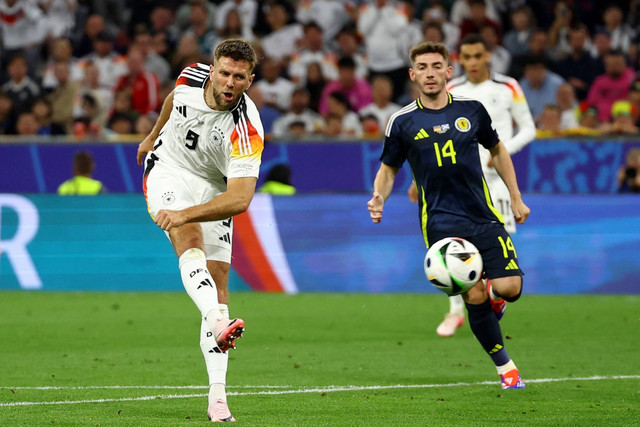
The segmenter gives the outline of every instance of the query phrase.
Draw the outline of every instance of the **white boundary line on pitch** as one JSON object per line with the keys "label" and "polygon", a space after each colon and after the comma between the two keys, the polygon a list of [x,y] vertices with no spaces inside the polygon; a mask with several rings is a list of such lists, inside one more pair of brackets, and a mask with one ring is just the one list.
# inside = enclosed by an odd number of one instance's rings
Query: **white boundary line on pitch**
{"label": "white boundary line on pitch", "polygon": [[[496,381],[481,381],[479,382],[463,382],[442,384],[384,385],[362,386],[326,386],[322,387],[285,389],[289,386],[241,386],[235,388],[280,388],[280,390],[250,391],[244,392],[228,392],[228,396],[280,395],[331,392],[400,389],[415,389],[487,385],[494,385]],[[171,394],[169,395],[158,395],[127,398],[116,398],[64,401],[36,402],[29,401],[0,403],[0,407],[76,404],[133,401],[145,401],[159,399],[177,399],[201,397],[207,396],[207,394]],[[202,386],[99,386],[73,387],[38,387],[26,388],[0,386],[0,389],[33,389],[37,390],[66,389],[123,389],[127,388],[150,389],[163,389],[202,388]],[[640,379],[640,375],[616,375],[614,376],[601,376],[533,379],[528,379],[526,383],[545,383],[575,381],[626,380],[624,379]]]}
{"label": "white boundary line on pitch", "polygon": [[[108,385],[106,386],[18,386],[16,387],[0,386],[0,390],[6,389],[11,390],[77,390],[100,389],[170,389],[174,390],[185,389],[209,389],[209,386],[201,385],[184,385],[180,386],[158,385],[151,385],[147,386],[141,385]],[[245,385],[243,386],[228,386],[225,388],[251,389],[262,388],[269,388],[271,389],[286,388],[290,389],[296,386],[290,385]]]}

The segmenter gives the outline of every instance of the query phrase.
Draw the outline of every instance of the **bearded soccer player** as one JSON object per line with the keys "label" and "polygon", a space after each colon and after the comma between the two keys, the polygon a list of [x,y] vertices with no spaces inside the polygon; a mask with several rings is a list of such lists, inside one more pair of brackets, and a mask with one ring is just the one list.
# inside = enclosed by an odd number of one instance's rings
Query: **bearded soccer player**
{"label": "bearded soccer player", "polygon": [[254,195],[264,144],[264,131],[256,106],[245,93],[254,79],[253,71],[257,62],[256,53],[247,41],[229,38],[221,43],[214,50],[214,64],[208,65],[199,63],[186,67],[181,73],[172,92],[164,101],[160,116],[151,133],[140,143],[137,154],[138,164],[146,155],[143,188],[149,212],[155,223],[166,232],[179,259],[179,267],[183,285],[202,315],[200,345],[204,357],[210,384],[207,413],[210,420],[217,422],[235,421],[228,408],[225,387],[229,348],[235,348],[235,341],[244,332],[244,321],[238,318],[230,319],[228,305],[229,295],[228,288],[234,215],[246,211]]}
{"label": "bearded soccer player", "polygon": [[[490,70],[489,65],[491,56],[483,39],[477,34],[470,34],[463,39],[460,44],[459,61],[466,74],[450,80],[446,89],[453,95],[475,99],[481,102],[486,109],[500,138],[511,155],[515,154],[534,139],[536,135],[535,124],[522,89],[516,79]],[[509,191],[493,166],[490,151],[479,145],[482,169],[491,195],[492,202],[504,219],[505,228],[512,236],[516,231],[516,223],[512,212]],[[438,336],[447,337],[454,335],[457,329],[464,324],[464,304],[461,295],[449,297],[449,311],[436,330]],[[413,184],[410,189],[410,198],[417,202],[417,193]],[[518,130],[514,129],[514,121]]]}
{"label": "bearded soccer player", "polygon": [[489,115],[481,103],[475,100],[452,96],[446,89],[446,83],[452,73],[447,49],[440,43],[425,42],[412,47],[410,54],[412,65],[408,75],[421,91],[418,99],[405,107],[391,117],[387,126],[380,168],[375,178],[373,196],[367,204],[371,219],[375,224],[382,221],[385,202],[391,193],[396,175],[406,159],[409,163],[417,186],[421,227],[427,247],[443,238],[452,236],[464,238],[477,247],[483,259],[485,276],[491,281],[489,287],[481,280],[462,296],[467,309],[471,331],[495,364],[503,389],[524,388],[518,369],[506,352],[497,313],[503,310],[506,301],[512,302],[518,299],[522,290],[522,276],[513,242],[504,227],[501,215],[493,205],[480,163],[479,144],[489,151],[497,172],[509,190],[511,206],[516,222],[523,224],[531,212],[522,199],[517,183],[516,176],[508,150],[493,128]]}

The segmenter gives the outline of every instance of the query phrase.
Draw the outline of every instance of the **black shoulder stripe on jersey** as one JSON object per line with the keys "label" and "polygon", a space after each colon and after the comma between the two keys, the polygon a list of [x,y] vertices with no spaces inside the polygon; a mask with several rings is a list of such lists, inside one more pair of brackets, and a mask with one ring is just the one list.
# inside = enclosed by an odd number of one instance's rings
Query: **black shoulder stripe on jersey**
{"label": "black shoulder stripe on jersey", "polygon": [[511,83],[514,79],[511,77],[503,74],[497,73],[493,72],[495,73],[492,73],[491,80],[494,82],[502,84],[507,84]]}
{"label": "black shoulder stripe on jersey", "polygon": [[194,64],[183,69],[178,79],[177,83],[178,85],[183,84],[192,87],[196,87],[200,88],[204,86],[209,76],[208,68],[202,64]]}
{"label": "black shoulder stripe on jersey", "polygon": [[210,69],[209,65],[201,63],[197,63],[193,66],[188,68],[195,70],[197,70],[205,73],[208,74]]}
{"label": "black shoulder stripe on jersey", "polygon": [[205,72],[200,71],[193,69],[185,69],[181,74],[197,79],[202,80],[206,78],[209,74]]}
{"label": "black shoulder stripe on jersey", "polygon": [[232,113],[235,126],[239,123],[241,116],[247,116],[247,107],[246,102],[244,96],[241,96],[239,101],[237,105],[232,109]]}

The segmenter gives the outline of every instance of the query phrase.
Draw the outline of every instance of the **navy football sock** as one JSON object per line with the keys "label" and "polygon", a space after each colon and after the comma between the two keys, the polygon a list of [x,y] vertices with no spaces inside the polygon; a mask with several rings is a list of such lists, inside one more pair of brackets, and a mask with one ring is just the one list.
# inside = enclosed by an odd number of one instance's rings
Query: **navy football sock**
{"label": "navy football sock", "polygon": [[492,359],[496,366],[500,366],[508,363],[510,359],[504,347],[504,343],[500,326],[495,314],[491,309],[491,304],[488,298],[486,301],[481,304],[477,305],[466,303],[468,314],[469,323],[472,331],[479,342]]}

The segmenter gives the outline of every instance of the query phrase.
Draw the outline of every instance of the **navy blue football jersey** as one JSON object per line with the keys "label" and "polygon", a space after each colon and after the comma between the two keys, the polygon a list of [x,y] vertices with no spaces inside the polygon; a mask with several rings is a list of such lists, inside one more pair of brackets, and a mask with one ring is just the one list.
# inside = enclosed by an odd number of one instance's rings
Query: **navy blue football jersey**
{"label": "navy blue football jersey", "polygon": [[455,97],[448,93],[448,103],[443,109],[435,110],[426,108],[417,100],[403,108],[390,118],[385,133],[384,149],[380,159],[384,164],[396,168],[401,168],[405,160],[409,161],[418,190],[421,226],[425,242],[429,246],[428,232],[448,233],[453,236],[471,234],[482,231],[487,224],[503,223],[502,217],[492,203],[480,162],[478,144],[490,149],[499,143],[499,139],[486,110],[479,101]]}

